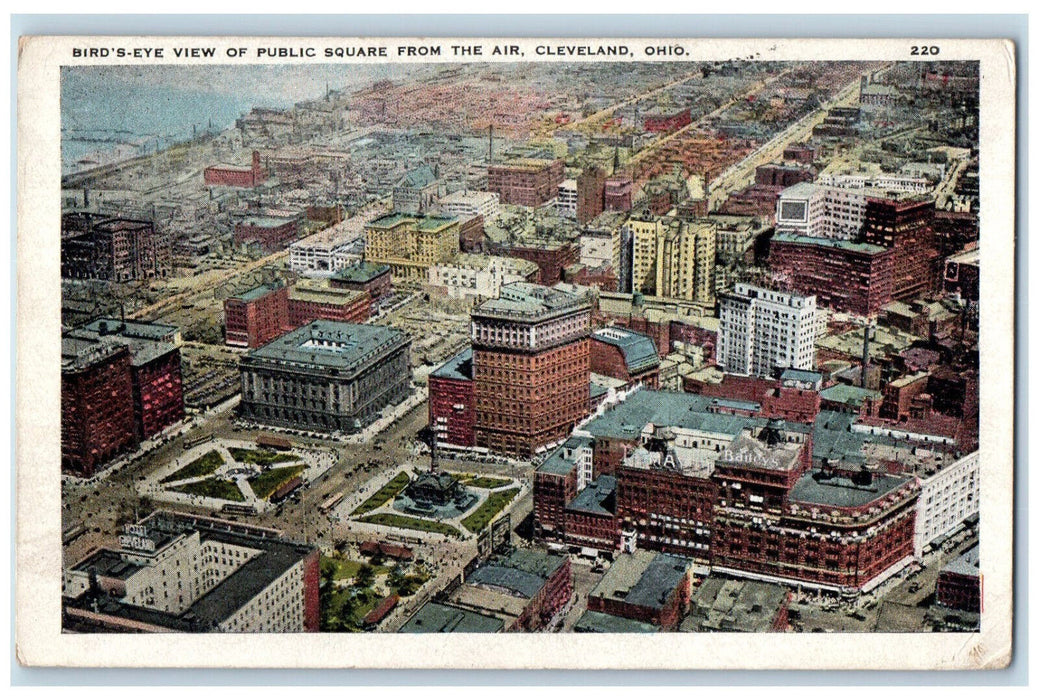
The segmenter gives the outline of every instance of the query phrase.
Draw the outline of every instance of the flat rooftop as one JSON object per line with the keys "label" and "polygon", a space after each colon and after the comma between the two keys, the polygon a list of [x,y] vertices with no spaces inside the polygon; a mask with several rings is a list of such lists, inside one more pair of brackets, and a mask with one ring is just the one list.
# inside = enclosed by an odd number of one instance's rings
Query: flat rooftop
{"label": "flat rooftop", "polygon": [[[715,412],[719,406],[730,405],[733,401],[695,394],[641,389],[630,395],[623,401],[592,420],[583,429],[596,437],[609,437],[623,439],[634,439],[640,436],[647,425],[693,430],[734,438],[749,427],[764,427],[769,422],[765,419]],[[808,432],[812,426],[786,421],[782,427],[789,431]],[[754,402],[745,402],[747,408],[758,407]]]}
{"label": "flat rooftop", "polygon": [[586,610],[574,626],[573,631],[581,633],[599,633],[616,634],[639,633],[652,633],[660,631],[658,627],[649,623],[595,611]]}
{"label": "flat rooftop", "polygon": [[544,286],[526,282],[513,282],[502,287],[499,298],[486,300],[473,311],[473,316],[518,317],[526,319],[536,319],[540,317],[548,317],[580,308],[589,305],[589,301],[583,296]]}
{"label": "flat rooftop", "polygon": [[490,192],[474,190],[459,190],[438,199],[438,204],[443,205],[461,204],[465,205],[480,206],[499,199],[499,194]]}
{"label": "flat rooftop", "polygon": [[410,224],[415,230],[430,232],[439,232],[458,222],[457,218],[437,215],[414,215],[395,212],[374,219],[367,224],[368,228],[385,229],[391,229],[404,224]]}
{"label": "flat rooftop", "polygon": [[838,383],[821,391],[820,396],[823,400],[846,405],[857,409],[867,399],[879,400],[882,396],[881,392],[841,383]]}
{"label": "flat rooftop", "polygon": [[566,510],[605,516],[612,516],[616,509],[616,495],[617,483],[616,478],[608,475],[600,475],[596,480],[589,484],[582,490],[577,495],[571,502],[566,505]]}
{"label": "flat rooftop", "polygon": [[881,254],[889,250],[881,246],[865,243],[860,243],[836,239],[811,237],[789,232],[784,232],[773,235],[772,243],[787,243],[799,245],[808,245],[838,249],[844,251],[873,255]]}
{"label": "flat rooftop", "polygon": [[280,289],[284,285],[276,284],[263,284],[246,291],[240,294],[235,295],[229,298],[247,303],[261,298]]}
{"label": "flat rooftop", "polygon": [[[225,543],[257,550],[258,554],[234,570],[213,588],[195,601],[182,613],[174,614],[139,606],[127,605],[113,599],[106,599],[102,611],[118,616],[181,631],[214,631],[218,626],[302,560],[318,551],[308,546],[282,539],[276,531],[198,516],[160,511],[140,522],[147,527],[152,538],[171,540],[197,531],[201,539]],[[86,607],[91,605],[89,592],[69,603],[74,607]]]}
{"label": "flat rooftop", "polygon": [[976,545],[955,559],[951,561],[942,568],[942,572],[948,572],[966,576],[979,576],[980,572],[980,559],[979,555],[980,547]]}
{"label": "flat rooftop", "polygon": [[[130,349],[132,366],[140,367],[178,349],[181,345],[180,330],[177,326],[123,320],[110,318],[102,318],[67,332],[63,337],[63,366],[83,366],[115,351],[113,346],[124,345]],[[95,359],[89,359],[92,354]]]}
{"label": "flat rooftop", "polygon": [[505,623],[500,619],[436,602],[427,602],[400,629],[400,633],[490,633],[501,632]]}
{"label": "flat rooftop", "polygon": [[332,275],[332,279],[361,284],[369,282],[384,274],[390,273],[390,269],[389,265],[383,264],[377,264],[364,261],[339,269]]}
{"label": "flat rooftop", "polygon": [[811,470],[799,479],[789,493],[789,500],[796,503],[841,508],[857,508],[881,499],[900,488],[909,481],[911,477],[877,473],[871,473],[868,483],[858,483],[850,477],[835,474],[831,475],[821,470]]}
{"label": "flat rooftop", "polygon": [[755,581],[743,581],[713,576],[709,576],[694,593],[690,602],[690,613],[679,627],[681,632],[770,632],[789,595],[788,589],[778,585]]}
{"label": "flat rooftop", "polygon": [[691,561],[682,557],[645,550],[638,550],[631,554],[621,554],[614,561],[602,579],[590,592],[589,597],[610,599],[656,610],[661,609],[673,591],[682,585],[691,566]]}
{"label": "flat rooftop", "polygon": [[466,348],[429,374],[429,376],[446,379],[451,379],[463,381],[473,381],[473,370],[472,366],[473,352],[471,346]]}
{"label": "flat rooftop", "polygon": [[407,343],[407,338],[401,331],[388,327],[364,324],[355,324],[318,320],[283,335],[266,345],[251,351],[246,355],[247,359],[317,366],[349,371],[359,368],[371,358],[390,351]]}
{"label": "flat rooftop", "polygon": [[259,228],[278,228],[286,225],[295,223],[297,219],[286,217],[258,216],[254,217],[247,217],[240,221],[239,224]]}

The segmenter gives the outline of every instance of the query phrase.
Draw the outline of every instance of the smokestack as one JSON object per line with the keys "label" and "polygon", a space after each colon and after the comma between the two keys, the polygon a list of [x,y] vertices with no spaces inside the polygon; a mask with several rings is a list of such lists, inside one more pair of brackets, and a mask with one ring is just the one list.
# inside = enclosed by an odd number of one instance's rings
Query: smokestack
{"label": "smokestack", "polygon": [[868,322],[864,327],[864,334],[862,356],[862,364],[860,378],[860,386],[865,389],[866,385],[867,370],[869,365],[869,345],[871,332],[873,327],[872,322]]}
{"label": "smokestack", "polygon": [[488,156],[488,162],[489,164],[493,162],[493,125],[489,125],[489,130]]}
{"label": "smokestack", "polygon": [[89,190],[86,186],[83,189],[84,209],[89,208]]}

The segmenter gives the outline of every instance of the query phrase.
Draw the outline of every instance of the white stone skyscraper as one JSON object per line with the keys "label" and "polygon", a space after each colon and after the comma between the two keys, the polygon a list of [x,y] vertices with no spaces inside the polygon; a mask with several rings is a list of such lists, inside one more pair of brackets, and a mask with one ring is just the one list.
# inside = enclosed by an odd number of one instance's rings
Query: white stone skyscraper
{"label": "white stone skyscraper", "polygon": [[815,296],[802,296],[787,292],[776,291],[739,282],[733,291],[721,295],[718,346],[718,362],[727,373],[771,377],[779,370],[788,368],[813,370],[815,345],[817,333]]}

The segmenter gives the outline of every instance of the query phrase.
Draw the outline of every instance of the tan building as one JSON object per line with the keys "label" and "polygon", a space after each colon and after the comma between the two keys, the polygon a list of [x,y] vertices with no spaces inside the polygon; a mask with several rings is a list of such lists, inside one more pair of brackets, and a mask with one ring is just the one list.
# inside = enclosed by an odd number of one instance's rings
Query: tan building
{"label": "tan building", "polygon": [[366,226],[366,241],[365,258],[368,262],[390,265],[393,278],[397,281],[408,280],[423,283],[427,281],[429,267],[435,264],[448,262],[458,253],[460,225],[458,219],[435,216],[408,215],[393,213],[374,220]]}
{"label": "tan building", "polygon": [[714,304],[714,274],[716,251],[717,225],[709,221],[697,221],[689,222],[667,217],[648,219],[630,219],[626,225],[631,237],[631,270],[632,290],[659,297],[681,299],[707,305]]}
{"label": "tan building", "polygon": [[432,287],[443,290],[449,298],[498,298],[502,286],[514,282],[531,282],[537,280],[539,268],[534,262],[517,258],[470,254],[459,254],[455,259],[447,263],[433,265],[429,267],[428,284]]}

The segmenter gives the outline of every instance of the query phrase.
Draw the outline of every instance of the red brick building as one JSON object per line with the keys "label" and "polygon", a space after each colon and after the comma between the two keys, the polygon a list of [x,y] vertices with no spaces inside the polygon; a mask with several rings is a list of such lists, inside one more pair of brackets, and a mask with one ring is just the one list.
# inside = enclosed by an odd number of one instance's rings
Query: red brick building
{"label": "red brick building", "polygon": [[428,378],[428,406],[429,424],[434,433],[439,444],[469,447],[475,445],[475,426],[476,416],[474,398],[473,367],[473,353],[471,348],[467,348],[431,373]]}
{"label": "red brick building", "polygon": [[709,479],[709,472],[660,468],[666,465],[675,466],[674,461],[665,454],[655,453],[643,448],[631,449],[632,458],[616,467],[617,489],[617,514],[623,538],[625,532],[632,533],[639,546],[657,551],[676,553],[706,561],[709,552],[712,510],[717,491],[717,485]]}
{"label": "red brick building", "polygon": [[620,543],[618,520],[616,514],[616,480],[613,476],[603,475],[590,483],[565,505],[563,517],[563,530],[567,544],[590,548],[602,551],[615,551]]}
{"label": "red brick building", "polygon": [[810,164],[814,162],[817,154],[815,148],[807,144],[801,143],[795,143],[787,146],[783,153],[783,160],[788,161],[793,161],[805,164]]}
{"label": "red brick building", "polygon": [[459,244],[461,252],[472,253],[479,253],[483,251],[485,234],[484,223],[484,217],[478,214],[467,218],[460,219],[459,238]]}
{"label": "red brick building", "polygon": [[911,417],[923,417],[931,411],[930,393],[928,394],[929,372],[917,372],[887,383],[882,389],[883,399],[880,408],[879,417],[894,420]]}
{"label": "red brick building", "polygon": [[291,288],[278,284],[263,285],[236,296],[226,299],[224,303],[225,343],[238,347],[257,348],[286,333],[316,320],[339,321],[349,323],[363,323],[370,318],[372,303],[367,292],[340,288],[314,281],[302,281]]}
{"label": "red brick building", "polygon": [[[620,550],[645,549],[686,556],[725,573],[791,584],[800,583],[837,592],[870,589],[912,559],[918,485],[914,476],[889,473],[887,466],[866,468],[820,457],[820,467],[813,467],[813,426],[788,420],[762,420],[754,402],[642,391],[625,400],[623,410],[614,409],[586,424],[596,480],[572,497],[566,490],[581,468],[576,452],[568,459],[562,451],[553,454],[536,474],[535,513],[547,523],[537,530],[543,538],[606,549],[604,532],[588,540],[589,522],[578,522],[572,539],[568,517],[572,511],[591,512],[588,501],[601,506],[600,522],[606,523],[610,505],[601,488],[585,495],[609,473],[616,481],[615,520]],[[563,532],[557,530],[559,500],[572,498],[563,509]],[[833,447],[826,442],[821,454],[834,455]],[[551,497],[552,508],[537,502]]]}
{"label": "red brick building", "polygon": [[316,320],[338,321],[349,323],[363,323],[370,318],[372,303],[367,292],[341,289],[302,280],[288,290],[288,325],[292,330]]}
{"label": "red brick building", "polygon": [[671,555],[639,550],[631,554],[625,553],[616,558],[603,578],[589,593],[587,605],[588,610],[653,624],[663,631],[676,631],[688,608],[690,596],[690,571],[692,564],[691,560]]}
{"label": "red brick building", "polygon": [[618,327],[608,327],[592,333],[591,343],[591,372],[623,380],[627,387],[641,382],[646,388],[658,388],[660,359],[655,345],[650,337],[630,330]]}
{"label": "red brick building", "polygon": [[180,351],[165,352],[151,359],[147,355],[141,358],[143,362],[134,365],[132,374],[136,431],[141,440],[153,437],[167,427],[183,419],[185,415]]}
{"label": "red brick building", "polygon": [[570,601],[573,595],[572,571],[568,557],[545,553],[531,549],[516,549],[506,556],[493,558],[472,571],[466,578],[465,583],[451,595],[451,604],[460,608],[505,619],[505,631],[542,631]]}
{"label": "red brick building", "polygon": [[224,303],[225,344],[238,347],[255,348],[260,347],[290,330],[288,307],[288,288],[280,285],[263,285],[237,296],[226,299]]}
{"label": "red brick building", "polygon": [[603,212],[604,208],[604,199],[606,180],[606,172],[600,167],[591,167],[583,171],[576,179],[577,187],[577,211],[576,216],[578,224],[582,226]]}
{"label": "red brick building", "polygon": [[755,574],[786,581],[804,581],[835,590],[869,588],[912,556],[918,486],[914,478],[871,472],[834,469],[805,471],[799,459],[773,460],[773,455],[756,445],[736,441],[724,454],[711,477],[719,484],[711,545],[711,567],[722,572]]}
{"label": "red brick building", "polygon": [[112,339],[102,342],[71,338],[62,338],[61,408],[62,471],[90,478],[99,466],[121,453],[137,447],[138,441],[135,430],[131,357],[129,347]]}
{"label": "red brick building", "polygon": [[391,295],[393,290],[390,266],[363,261],[336,271],[330,279],[330,286],[334,289],[346,289],[365,292],[370,296],[373,307],[377,305],[381,300]]}
{"label": "red brick building", "polygon": [[475,444],[499,453],[528,457],[550,443],[565,439],[576,423],[587,415],[589,400],[589,367],[590,301],[584,296],[523,282],[504,285],[498,299],[487,300],[472,312],[472,332],[474,391],[476,409]]}
{"label": "red brick building", "polygon": [[[63,468],[86,475],[123,449],[134,447],[142,440],[152,437],[185,417],[180,352],[181,341],[179,329],[173,326],[108,319],[100,319],[63,335],[62,405],[63,421]],[[124,433],[126,416],[129,416],[131,437],[127,439]],[[120,347],[128,352],[129,364],[123,365]]]}
{"label": "red brick building", "polygon": [[896,258],[898,254],[895,249],[867,243],[856,243],[784,233],[774,235],[770,245],[769,266],[776,278],[798,293],[816,295],[818,305],[838,311],[854,313],[863,316],[877,315],[882,307],[893,299]]}
{"label": "red brick building", "polygon": [[882,246],[895,251],[891,295],[894,300],[912,300],[936,289],[940,262],[940,257],[934,232],[931,225],[934,215],[934,201],[928,198],[911,197],[903,199],[886,199],[872,198],[868,200],[863,222],[862,236],[865,243]]}
{"label": "red brick building", "polygon": [[500,204],[514,204],[532,207],[538,207],[556,198],[558,186],[564,179],[564,164],[562,160],[518,159],[502,164],[493,164],[488,166],[488,180],[487,191],[499,193]]}
{"label": "red brick building", "polygon": [[608,211],[630,211],[632,207],[634,186],[631,176],[620,174],[615,174],[605,180],[604,187],[604,209]]}
{"label": "red brick building", "polygon": [[261,165],[260,155],[258,151],[253,151],[250,166],[242,166],[227,164],[220,164],[207,167],[204,171],[204,181],[206,186],[221,186],[243,188],[251,188],[263,183],[268,177],[268,173]]}
{"label": "red brick building", "polygon": [[643,127],[645,131],[657,133],[667,133],[676,131],[692,123],[690,108],[686,108],[667,113],[647,114],[644,118],[643,123]]}
{"label": "red brick building", "polygon": [[611,264],[603,264],[597,267],[591,268],[581,263],[577,263],[564,269],[563,274],[563,281],[572,284],[588,287],[594,287],[604,291],[618,291],[618,278]]}
{"label": "red brick building", "polygon": [[531,241],[526,243],[515,244],[495,245],[489,252],[495,255],[518,258],[534,262],[538,267],[538,284],[550,286],[562,280],[564,276],[564,269],[578,262],[579,256],[579,247],[572,243],[564,243],[549,241]]}
{"label": "red brick building", "polygon": [[801,182],[812,182],[815,178],[815,173],[812,167],[788,165],[782,165],[772,163],[759,166],[755,169],[755,184],[766,186],[777,186],[784,188],[792,186]]}
{"label": "red brick building", "polygon": [[234,233],[234,245],[257,245],[264,253],[272,253],[282,250],[295,240],[299,230],[297,220],[293,218],[269,217],[250,217],[236,223]]}
{"label": "red brick building", "polygon": [[981,611],[981,598],[982,590],[979,563],[979,548],[976,546],[948,564],[940,571],[936,585],[935,603],[948,608],[977,613]]}

